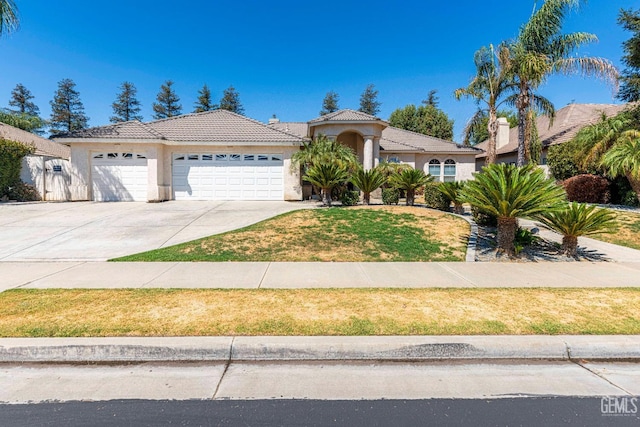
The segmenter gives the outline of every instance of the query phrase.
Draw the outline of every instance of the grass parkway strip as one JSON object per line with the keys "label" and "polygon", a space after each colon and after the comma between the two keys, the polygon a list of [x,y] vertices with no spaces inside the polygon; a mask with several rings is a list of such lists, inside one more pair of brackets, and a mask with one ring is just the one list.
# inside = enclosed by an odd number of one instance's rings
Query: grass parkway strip
{"label": "grass parkway strip", "polygon": [[195,336],[221,336],[264,335],[285,336],[320,335],[353,336],[380,335],[505,335],[558,334],[640,334],[640,289],[559,289],[538,288],[534,289],[384,289],[226,290],[127,289],[115,290],[10,290],[0,294],[0,337]]}

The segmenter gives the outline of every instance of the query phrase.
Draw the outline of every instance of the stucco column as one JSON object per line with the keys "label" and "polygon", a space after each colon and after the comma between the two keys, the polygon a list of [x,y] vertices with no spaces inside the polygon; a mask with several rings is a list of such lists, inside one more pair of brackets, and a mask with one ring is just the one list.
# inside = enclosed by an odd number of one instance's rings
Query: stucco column
{"label": "stucco column", "polygon": [[379,141],[380,143],[380,139],[379,137],[375,137],[373,141],[373,163],[374,167],[377,167],[379,163],[380,153],[380,146]]}
{"label": "stucco column", "polygon": [[364,141],[363,166],[365,171],[373,168],[374,162],[374,137],[370,136],[364,136]]}

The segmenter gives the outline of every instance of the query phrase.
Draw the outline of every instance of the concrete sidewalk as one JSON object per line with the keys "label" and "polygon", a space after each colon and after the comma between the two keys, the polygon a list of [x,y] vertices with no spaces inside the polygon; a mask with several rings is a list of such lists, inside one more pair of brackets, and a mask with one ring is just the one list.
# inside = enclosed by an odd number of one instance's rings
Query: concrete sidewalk
{"label": "concrete sidewalk", "polygon": [[613,263],[607,262],[474,263],[454,262],[412,263],[350,263],[262,262],[181,263],[177,262],[134,263],[82,262],[1,262],[0,267],[0,291],[16,288],[42,289],[49,288],[200,288],[359,288],[363,287],[436,288],[454,287],[469,288],[504,287],[640,287],[640,262]]}

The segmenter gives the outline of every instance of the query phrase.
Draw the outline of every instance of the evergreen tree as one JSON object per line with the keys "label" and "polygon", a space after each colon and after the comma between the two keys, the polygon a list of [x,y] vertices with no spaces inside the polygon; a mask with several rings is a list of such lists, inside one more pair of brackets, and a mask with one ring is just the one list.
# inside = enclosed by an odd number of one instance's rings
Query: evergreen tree
{"label": "evergreen tree", "polygon": [[454,122],[441,110],[431,105],[421,105],[416,107],[413,103],[403,108],[399,108],[393,111],[389,119],[390,125],[396,127],[446,140],[452,140],[453,136],[453,126]]}
{"label": "evergreen tree", "polygon": [[427,96],[427,99],[426,99],[421,102],[425,105],[430,105],[437,108],[439,103],[439,97],[435,95],[437,94],[437,90],[433,89],[431,90],[430,90]]}
{"label": "evergreen tree", "polygon": [[38,116],[40,111],[38,106],[30,100],[35,98],[30,91],[23,85],[18,83],[11,93],[11,98],[9,102],[9,105],[16,108],[18,113],[25,114],[33,116]]}
{"label": "evergreen tree", "polygon": [[212,103],[211,96],[211,91],[205,83],[202,88],[198,93],[198,97],[196,102],[194,105],[194,113],[199,113],[214,110],[218,108],[218,104]]}
{"label": "evergreen tree", "polygon": [[142,121],[143,117],[139,114],[141,109],[141,104],[136,97],[137,91],[133,83],[127,82],[123,82],[119,88],[120,91],[112,105],[113,113],[114,115],[109,118],[112,123],[124,122],[134,120]]}
{"label": "evergreen tree", "polygon": [[624,56],[622,57],[622,61],[626,67],[622,73],[620,79],[620,90],[617,96],[620,100],[631,102],[636,102],[640,100],[640,10],[634,11],[630,9],[625,11],[624,9],[619,12],[618,23],[626,30],[632,32],[631,38],[623,43]]}
{"label": "evergreen tree", "polygon": [[219,108],[233,112],[242,115],[244,114],[244,107],[243,107],[239,97],[239,94],[233,86],[231,86],[224,90],[222,98],[221,97]]}
{"label": "evergreen tree", "polygon": [[381,102],[377,101],[378,91],[374,89],[374,84],[369,84],[361,95],[360,100],[360,106],[359,111],[374,116],[380,111]]}
{"label": "evergreen tree", "polygon": [[339,110],[338,102],[339,100],[339,95],[334,91],[329,91],[325,96],[324,100],[323,98],[322,108],[319,114],[322,116]]}
{"label": "evergreen tree", "polygon": [[156,98],[157,101],[152,104],[155,119],[161,119],[173,117],[182,114],[182,105],[179,103],[180,99],[173,89],[172,87],[174,83],[170,79],[163,84]]}
{"label": "evergreen tree", "polygon": [[75,90],[75,83],[70,79],[63,79],[58,84],[58,90],[54,93],[54,98],[50,103],[52,112],[50,121],[51,131],[53,135],[61,133],[71,132],[83,129],[87,127],[89,119],[85,114],[83,103],[81,102],[79,92]]}

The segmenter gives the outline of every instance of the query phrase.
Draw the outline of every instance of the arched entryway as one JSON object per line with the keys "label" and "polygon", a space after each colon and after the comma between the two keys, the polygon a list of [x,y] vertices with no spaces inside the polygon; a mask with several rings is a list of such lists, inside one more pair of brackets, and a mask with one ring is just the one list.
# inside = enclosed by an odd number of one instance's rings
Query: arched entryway
{"label": "arched entryway", "polygon": [[347,131],[340,134],[335,139],[342,144],[352,149],[356,155],[358,160],[362,165],[364,156],[364,139],[362,135],[357,132],[353,131]]}

